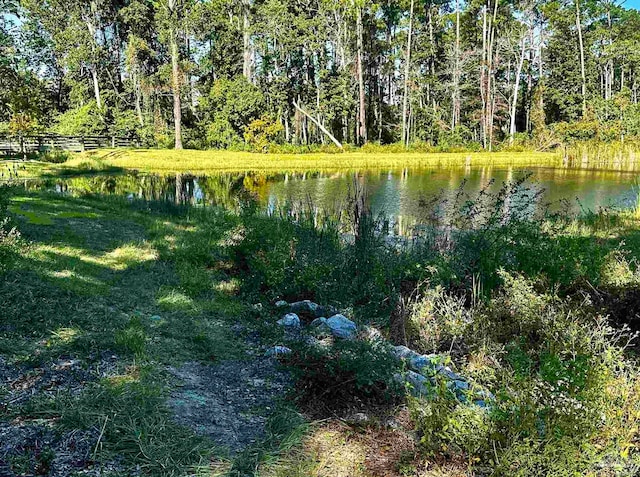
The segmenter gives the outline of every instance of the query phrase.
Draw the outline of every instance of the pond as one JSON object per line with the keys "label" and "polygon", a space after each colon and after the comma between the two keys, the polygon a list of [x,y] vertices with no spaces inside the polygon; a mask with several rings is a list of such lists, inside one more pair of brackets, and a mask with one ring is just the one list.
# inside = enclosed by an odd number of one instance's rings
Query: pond
{"label": "pond", "polygon": [[480,167],[419,170],[405,169],[387,171],[283,173],[277,174],[237,173],[202,176],[178,175],[165,176],[132,174],[116,175],[97,175],[68,178],[50,179],[30,183],[30,187],[53,190],[63,194],[80,195],[88,193],[118,195],[146,200],[160,200],[197,205],[217,205],[236,210],[242,202],[251,201],[271,211],[297,204],[332,213],[343,208],[354,189],[366,190],[366,203],[375,215],[381,215],[389,221],[391,234],[406,235],[418,224],[425,222],[432,211],[435,197],[450,197],[462,189],[472,197],[484,190],[497,191],[503,183],[526,177],[526,186],[537,193],[530,207],[553,210],[564,209],[577,213],[581,210],[596,210],[603,207],[628,208],[637,206],[637,174],[630,172],[573,169],[565,168],[531,168],[527,169]]}

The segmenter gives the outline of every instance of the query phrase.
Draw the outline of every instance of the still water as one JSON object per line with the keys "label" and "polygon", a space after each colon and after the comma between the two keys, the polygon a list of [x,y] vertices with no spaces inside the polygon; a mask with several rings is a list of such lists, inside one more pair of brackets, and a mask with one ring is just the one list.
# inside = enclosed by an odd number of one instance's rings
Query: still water
{"label": "still water", "polygon": [[87,193],[117,195],[146,200],[160,200],[198,205],[217,205],[233,209],[248,199],[255,200],[259,206],[272,210],[292,204],[309,204],[317,210],[336,211],[346,204],[350,191],[357,187],[366,190],[366,201],[374,214],[384,216],[392,226],[392,233],[403,235],[414,226],[425,221],[434,198],[450,196],[461,188],[472,197],[483,189],[496,191],[505,181],[513,181],[526,175],[526,185],[538,192],[533,207],[540,209],[597,210],[603,207],[627,208],[636,206],[638,188],[636,172],[601,171],[560,168],[531,168],[527,169],[482,167],[420,170],[405,169],[380,171],[261,174],[253,173],[220,174],[205,176],[174,175],[164,176],[130,174],[111,176],[103,175],[49,180],[33,186],[79,196]]}

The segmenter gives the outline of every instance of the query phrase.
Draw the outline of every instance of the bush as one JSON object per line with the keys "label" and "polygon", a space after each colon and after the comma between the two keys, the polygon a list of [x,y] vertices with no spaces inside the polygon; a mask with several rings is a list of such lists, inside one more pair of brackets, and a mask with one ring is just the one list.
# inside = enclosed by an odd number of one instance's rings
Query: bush
{"label": "bush", "polygon": [[283,138],[281,138],[284,128],[280,122],[274,120],[267,115],[263,115],[261,118],[253,120],[249,125],[245,127],[244,138],[246,142],[254,151],[263,152],[268,152],[271,143],[277,142]]}
{"label": "bush", "polygon": [[333,409],[350,407],[354,399],[366,400],[372,403],[391,403],[403,393],[399,383],[394,379],[399,363],[382,342],[372,342],[356,340],[341,340],[335,342],[333,346],[309,345],[300,346],[287,361],[292,368],[302,400],[310,404],[323,404]]}
{"label": "bush", "polygon": [[[462,337],[469,348],[467,375],[473,375],[479,383],[491,387],[497,397],[489,412],[459,405],[444,387],[432,402],[417,401],[412,408],[416,426],[422,435],[423,443],[431,452],[456,452],[497,470],[497,475],[512,475],[515,468],[519,475],[586,475],[614,460],[619,468],[637,465],[636,457],[629,452],[637,438],[637,429],[640,422],[640,381],[637,369],[624,355],[624,346],[628,337],[625,332],[612,329],[583,297],[578,300],[537,292],[535,287],[542,286],[522,277],[500,273],[504,285],[487,304],[480,303],[470,311],[471,321]],[[470,367],[476,353],[484,353],[491,348],[493,373],[473,373]],[[557,461],[559,454],[563,454],[561,465]],[[483,376],[491,380],[482,382]]]}
{"label": "bush", "polygon": [[94,100],[85,105],[77,108],[71,109],[60,115],[56,119],[56,123],[53,129],[56,133],[64,135],[101,135],[107,133],[107,126],[105,122],[104,116],[97,106]]}
{"label": "bush", "polygon": [[444,382],[440,382],[436,392],[429,400],[419,399],[410,399],[410,414],[420,436],[420,443],[431,453],[463,454],[470,457],[482,455],[490,450],[491,436],[493,425],[487,410],[476,406],[470,406],[460,403],[452,392],[448,390]]}
{"label": "bush", "polygon": [[467,328],[471,322],[471,311],[466,307],[464,298],[455,296],[449,293],[441,286],[427,289],[423,294],[420,299],[409,305],[409,317],[407,325],[407,333],[412,349],[425,353],[442,352],[450,351],[453,347],[467,332]]}

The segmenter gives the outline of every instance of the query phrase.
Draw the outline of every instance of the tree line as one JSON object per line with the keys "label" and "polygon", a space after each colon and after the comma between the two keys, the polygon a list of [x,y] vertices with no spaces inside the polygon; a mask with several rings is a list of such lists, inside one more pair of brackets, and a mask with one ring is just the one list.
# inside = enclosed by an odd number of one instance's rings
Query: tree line
{"label": "tree line", "polygon": [[640,135],[640,112],[638,101],[640,54],[640,14],[612,0],[390,0],[374,2],[347,0],[0,0],[0,131],[15,133],[43,130],[69,134],[100,134],[135,135],[150,145],[202,148],[250,148],[265,151],[271,144],[296,145],[400,143],[408,147],[419,142],[443,148],[460,147],[491,148],[526,143],[541,148],[554,146],[558,141],[589,139],[616,141]]}

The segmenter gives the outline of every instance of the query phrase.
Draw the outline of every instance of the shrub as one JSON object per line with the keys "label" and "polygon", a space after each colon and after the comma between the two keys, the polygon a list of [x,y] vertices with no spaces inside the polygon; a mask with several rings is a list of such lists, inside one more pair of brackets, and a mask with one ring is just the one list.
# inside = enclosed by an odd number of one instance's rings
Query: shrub
{"label": "shrub", "polygon": [[246,142],[254,151],[263,152],[268,152],[270,143],[278,142],[281,138],[284,128],[280,122],[274,120],[267,115],[263,115],[261,118],[253,120],[249,125],[245,127],[244,136]]}
{"label": "shrub", "polygon": [[[612,456],[622,468],[634,464],[634,457],[629,451],[635,440],[640,419],[640,381],[637,369],[624,357],[626,333],[611,328],[583,297],[580,301],[537,292],[536,284],[520,276],[513,276],[502,272],[501,277],[504,285],[486,305],[481,304],[472,310],[472,320],[463,338],[471,350],[469,361],[475,353],[492,348],[494,371],[490,383],[496,397],[488,414],[477,414],[478,409],[459,406],[444,388],[432,402],[416,402],[413,407],[413,416],[424,443],[431,452],[456,449],[470,459],[497,469],[497,475],[512,475],[513,468],[521,475],[585,475],[608,463]],[[571,457],[571,464],[557,464],[559,452]],[[484,374],[476,373],[476,379],[481,380]],[[570,473],[555,474],[559,470]]]}
{"label": "shrub", "polygon": [[56,133],[64,135],[98,135],[105,134],[107,130],[107,126],[105,122],[104,116],[97,106],[94,100],[85,105],[77,108],[71,109],[60,115],[56,118],[56,123],[53,129]]}
{"label": "shrub", "polygon": [[420,442],[429,452],[436,453],[458,454],[462,453],[470,458],[481,455],[490,451],[491,435],[493,428],[489,413],[486,409],[476,406],[470,406],[460,403],[452,392],[448,389],[442,380],[438,386],[435,395],[427,399],[410,399],[410,414],[420,436]]}
{"label": "shrub", "polygon": [[471,311],[466,307],[464,298],[455,296],[449,293],[441,286],[425,290],[420,298],[410,305],[407,327],[407,333],[413,349],[423,352],[441,352],[451,350],[454,345],[463,338],[471,321]]}
{"label": "shrub", "polygon": [[342,340],[334,342],[333,346],[309,345],[301,345],[287,361],[292,368],[302,400],[312,404],[323,404],[333,409],[350,407],[354,399],[363,399],[373,403],[391,402],[401,395],[402,388],[394,378],[399,363],[382,342],[374,342],[355,340]]}
{"label": "shrub", "polygon": [[67,161],[72,157],[71,154],[65,151],[55,150],[45,152],[41,153],[37,156],[38,160],[45,162],[54,163],[63,163]]}

